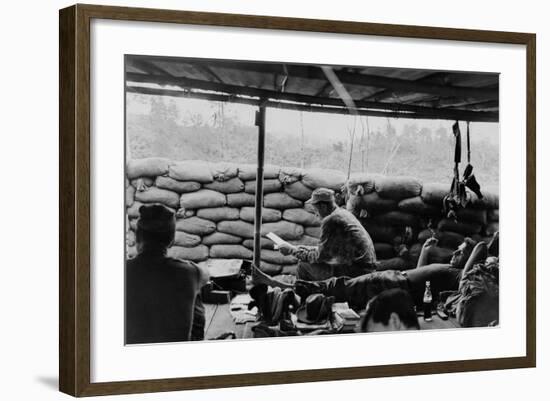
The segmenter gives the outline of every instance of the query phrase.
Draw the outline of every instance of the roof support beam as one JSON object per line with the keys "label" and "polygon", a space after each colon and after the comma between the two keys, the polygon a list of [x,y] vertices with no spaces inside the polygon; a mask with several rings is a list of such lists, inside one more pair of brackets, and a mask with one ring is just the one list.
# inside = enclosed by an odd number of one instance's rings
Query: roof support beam
{"label": "roof support beam", "polygon": [[[357,109],[356,114],[360,115],[380,117],[420,119],[433,119],[456,120],[475,122],[498,122],[498,113],[488,112],[473,112],[458,110],[442,109],[440,110],[436,109],[429,112],[410,112],[386,111],[367,109]],[[167,96],[172,97],[200,99],[214,101],[222,101],[257,106],[263,102],[262,98],[252,98],[226,94],[199,92],[188,90],[157,88],[144,87],[127,85],[126,88],[127,92],[148,95]],[[317,112],[339,114],[350,114],[348,109],[344,105],[332,107],[319,105],[292,103],[277,101],[264,101],[267,107],[310,112]]]}
{"label": "roof support beam", "polygon": [[[171,77],[131,73],[126,73],[126,80],[130,82],[156,84],[163,86],[167,85],[176,86],[185,89],[197,89],[201,90],[225,93],[229,95],[241,95],[269,99],[279,101],[284,101],[324,106],[346,107],[340,98],[327,98],[283,92],[285,93],[250,87],[244,87],[190,79],[179,77]],[[443,118],[450,118],[447,116],[458,114],[471,117],[470,122],[475,118],[481,118],[476,114],[481,112],[472,112],[461,110],[455,110],[447,109],[443,110],[414,105],[387,103],[364,101],[359,101],[355,102],[357,109],[370,109],[400,112],[408,112],[426,115],[439,115]],[[495,115],[493,112],[489,118],[494,119]],[[461,120],[468,120],[468,118],[461,118]],[[498,112],[495,117],[498,121]]]}

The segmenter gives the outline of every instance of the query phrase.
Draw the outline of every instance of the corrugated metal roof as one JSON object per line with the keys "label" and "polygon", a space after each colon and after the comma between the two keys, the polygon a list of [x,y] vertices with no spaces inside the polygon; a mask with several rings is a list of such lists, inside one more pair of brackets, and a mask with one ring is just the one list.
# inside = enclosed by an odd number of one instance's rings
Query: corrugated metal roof
{"label": "corrugated metal roof", "polygon": [[[338,113],[350,113],[341,100],[319,65],[168,57],[128,55],[126,59],[126,83],[128,91],[169,96],[193,97],[250,104],[266,103],[267,107],[276,107],[310,111]],[[499,73],[449,71],[381,67],[343,66],[331,65],[332,69],[356,104],[354,113],[378,116],[499,122]]]}

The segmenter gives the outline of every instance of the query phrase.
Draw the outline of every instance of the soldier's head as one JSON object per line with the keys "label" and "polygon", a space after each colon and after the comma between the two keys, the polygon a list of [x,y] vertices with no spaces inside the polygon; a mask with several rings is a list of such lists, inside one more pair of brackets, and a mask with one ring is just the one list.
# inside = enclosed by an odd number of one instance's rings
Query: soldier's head
{"label": "soldier's head", "polygon": [[136,236],[136,242],[139,253],[145,250],[156,251],[164,251],[173,244],[175,236],[175,215],[171,210],[162,205],[156,204],[144,205],[139,208],[139,212],[140,216],[137,223]]}
{"label": "soldier's head", "polygon": [[459,245],[452,255],[450,263],[452,267],[457,268],[463,268],[468,260],[475,246],[475,242],[470,238],[466,237],[463,242]]}
{"label": "soldier's head", "polygon": [[310,199],[305,203],[312,206],[320,217],[323,218],[331,214],[337,207],[335,199],[335,195],[333,190],[325,188],[318,188],[313,191]]}
{"label": "soldier's head", "polygon": [[383,291],[378,295],[371,299],[367,305],[366,312],[361,322],[361,332],[367,332],[395,331],[408,330],[416,330],[420,329],[412,298],[408,292],[402,289],[395,288]]}

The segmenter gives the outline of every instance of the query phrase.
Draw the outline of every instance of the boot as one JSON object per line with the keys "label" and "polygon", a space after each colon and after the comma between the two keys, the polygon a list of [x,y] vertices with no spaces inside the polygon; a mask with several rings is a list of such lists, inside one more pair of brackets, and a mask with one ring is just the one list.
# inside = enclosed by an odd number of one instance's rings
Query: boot
{"label": "boot", "polygon": [[480,190],[480,186],[475,177],[475,175],[471,174],[465,181],[465,186],[474,192],[478,198],[479,199],[483,199],[483,196]]}
{"label": "boot", "polygon": [[473,171],[473,167],[469,162],[465,169],[463,175],[463,179],[465,180],[471,175]]}

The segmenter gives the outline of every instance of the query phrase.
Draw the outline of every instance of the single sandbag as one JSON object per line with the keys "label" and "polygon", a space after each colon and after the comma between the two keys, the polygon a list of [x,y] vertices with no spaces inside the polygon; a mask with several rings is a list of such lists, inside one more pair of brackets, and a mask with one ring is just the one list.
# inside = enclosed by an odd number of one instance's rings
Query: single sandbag
{"label": "single sandbag", "polygon": [[178,246],[187,247],[194,247],[200,244],[201,242],[201,237],[197,235],[191,234],[181,231],[176,231],[175,236],[174,244]]}
{"label": "single sandbag", "polygon": [[139,177],[132,180],[131,179],[131,184],[136,190],[141,191],[139,192],[145,191],[154,184],[155,180],[151,177]]}
{"label": "single sandbag", "polygon": [[436,216],[441,213],[441,209],[433,205],[426,203],[422,200],[421,196],[414,197],[401,200],[398,204],[398,209],[404,212],[415,214],[419,214],[425,216]]}
{"label": "single sandbag", "polygon": [[412,265],[416,266],[417,263],[422,249],[422,244],[420,243],[415,243],[409,247],[409,259]]}
{"label": "single sandbag", "polygon": [[131,180],[135,178],[142,177],[151,177],[163,175],[168,174],[170,161],[164,158],[146,158],[144,159],[134,159],[128,160],[126,168],[126,173],[127,177]]}
{"label": "single sandbag", "polygon": [[216,208],[209,208],[201,209],[197,210],[196,215],[198,217],[206,219],[214,222],[218,222],[224,220],[238,220],[240,212],[238,208],[224,207],[220,207]]}
{"label": "single sandbag", "polygon": [[231,221],[222,221],[217,224],[217,231],[238,236],[244,238],[253,238],[254,234],[254,225],[240,220],[235,220]]}
{"label": "single sandbag", "polygon": [[320,226],[321,220],[314,214],[308,212],[302,208],[294,208],[292,209],[287,209],[283,212],[282,217],[285,220],[306,226]]}
{"label": "single sandbag", "polygon": [[453,249],[445,248],[444,247],[434,246],[430,251],[429,263],[450,263],[451,258],[454,251]]}
{"label": "single sandbag", "polygon": [[125,202],[127,207],[129,207],[134,203],[135,189],[132,185],[130,185],[126,187],[125,196]]}
{"label": "single sandbag", "polygon": [[294,198],[302,201],[306,201],[310,199],[313,190],[306,186],[300,181],[297,181],[292,183],[285,185],[284,191],[289,195]]}
{"label": "single sandbag", "polygon": [[397,231],[394,226],[388,225],[382,225],[377,223],[371,219],[361,219],[360,221],[361,223],[368,233],[373,241],[378,242],[383,242],[392,243],[393,239],[397,235]]}
{"label": "single sandbag", "polygon": [[242,242],[242,238],[240,237],[225,233],[219,232],[215,232],[202,238],[202,243],[205,245],[231,244],[239,244]]}
{"label": "single sandbag", "polygon": [[300,168],[294,167],[281,167],[278,177],[281,182],[286,185],[286,184],[290,184],[301,180],[304,173],[304,170]]}
{"label": "single sandbag", "polygon": [[413,214],[400,211],[392,211],[376,216],[374,219],[375,222],[381,225],[389,225],[405,227],[408,226],[415,227],[419,225],[419,218]]}
{"label": "single sandbag", "polygon": [[210,164],[210,169],[214,180],[221,182],[227,181],[238,176],[238,168],[237,164],[228,162],[220,162],[218,163]]}
{"label": "single sandbag", "polygon": [[476,223],[482,225],[487,224],[487,211],[483,209],[465,208],[461,208],[456,211],[457,220],[461,222],[467,222]]}
{"label": "single sandbag", "polygon": [[[275,246],[274,242],[267,238],[261,237],[260,240],[260,247],[261,249],[265,249],[274,250],[274,246]],[[247,239],[243,241],[242,245],[251,250],[254,248],[254,240],[252,239]]]}
{"label": "single sandbag", "polygon": [[298,200],[293,198],[285,193],[272,193],[264,196],[264,207],[271,208],[280,209],[301,208],[304,204]]}
{"label": "single sandbag", "polygon": [[177,209],[179,206],[180,196],[175,192],[165,189],[150,187],[147,191],[135,193],[135,199],[141,202],[146,203],[159,203],[172,208]]}
{"label": "single sandbag", "polygon": [[[257,165],[253,164],[244,164],[239,166],[238,176],[241,180],[245,181],[256,180],[257,172]],[[278,177],[280,169],[280,167],[275,165],[265,164],[263,173],[264,179],[273,179]]]}
{"label": "single sandbag", "polygon": [[212,190],[226,194],[242,192],[244,188],[244,183],[238,178],[232,178],[226,181],[214,181],[210,183],[204,184],[204,188]]}
{"label": "single sandbag", "polygon": [[139,218],[140,216],[139,210],[142,205],[143,207],[143,203],[139,202],[140,201],[135,201],[126,211],[129,218]]}
{"label": "single sandbag", "polygon": [[376,179],[383,176],[378,174],[364,173],[352,173],[349,179],[346,184],[347,190],[350,195],[362,195],[370,193],[375,190],[375,185]]}
{"label": "single sandbag", "polygon": [[129,230],[129,231],[126,232],[126,245],[131,247],[136,245],[136,236],[134,231]]}
{"label": "single sandbag", "polygon": [[270,263],[263,261],[261,261],[260,268],[261,271],[271,276],[274,276],[280,274],[282,270],[282,266],[280,265]]}
{"label": "single sandbag", "polygon": [[377,259],[387,259],[391,258],[395,256],[395,251],[393,245],[386,243],[380,243],[376,242],[378,243],[374,243],[374,247]]}
{"label": "single sandbag", "polygon": [[189,218],[176,220],[176,230],[185,232],[190,234],[205,235],[212,233],[216,230],[216,225],[214,222],[194,216]]}
{"label": "single sandbag", "polygon": [[129,226],[131,230],[136,231],[137,229],[137,223],[138,219],[136,218],[129,220],[128,225]]}
{"label": "single sandbag", "polygon": [[213,181],[213,177],[208,163],[200,160],[189,160],[170,164],[168,173],[171,178],[181,181],[194,181],[202,183],[209,183]]}
{"label": "single sandbag", "polygon": [[[271,222],[276,222],[281,220],[282,214],[280,210],[268,208],[262,208],[262,222],[266,223]],[[240,219],[249,222],[253,223],[255,219],[255,207],[243,207],[240,211]]]}
{"label": "single sandbag", "polygon": [[342,172],[338,170],[317,168],[313,168],[305,171],[302,178],[302,182],[307,186],[312,189],[323,188],[327,188],[331,189],[335,191],[340,191],[344,185],[346,180],[346,175]]}
{"label": "single sandbag", "polygon": [[450,231],[458,233],[467,236],[475,234],[479,234],[481,230],[481,225],[476,223],[460,222],[461,221],[456,222],[451,219],[442,219],[438,224],[438,230],[443,231]]}
{"label": "single sandbag", "polygon": [[199,182],[191,181],[179,181],[169,177],[163,176],[158,176],[155,181],[155,185],[159,188],[168,189],[178,193],[185,193],[197,191],[201,188],[201,184]]}
{"label": "single sandbag", "polygon": [[305,227],[304,230],[305,234],[306,234],[309,236],[316,238],[320,238],[321,234],[321,228],[319,227]]}
{"label": "single sandbag", "polygon": [[296,240],[300,238],[304,233],[304,228],[300,225],[290,222],[281,220],[281,221],[273,223],[268,223],[262,224],[261,234],[264,236],[270,232],[272,232],[286,240]]}
{"label": "single sandbag", "polygon": [[398,200],[414,197],[420,195],[422,190],[422,185],[416,178],[405,176],[391,176],[393,177],[384,176],[376,180],[375,187],[376,192],[383,198]]}
{"label": "single sandbag", "polygon": [[278,251],[273,251],[266,249],[262,249],[260,256],[261,260],[269,263],[282,265],[291,264],[296,264],[298,260],[295,256],[289,255],[284,255]]}
{"label": "single sandbag", "polygon": [[442,231],[438,233],[437,238],[439,239],[438,246],[451,249],[456,250],[459,245],[463,243],[465,238],[462,234],[450,231]]}
{"label": "single sandbag", "polygon": [[212,245],[210,248],[210,258],[238,259],[242,259],[249,260],[253,258],[253,254],[252,251],[241,245]]}
{"label": "single sandbag", "polygon": [[365,210],[370,214],[368,215],[373,214],[391,211],[397,209],[397,202],[392,199],[386,199],[379,196],[377,192],[371,192],[373,193],[366,194],[360,197],[355,198],[359,205],[354,209]]}
{"label": "single sandbag", "polygon": [[222,193],[215,191],[207,189],[202,189],[195,192],[182,194],[179,198],[179,203],[183,208],[188,209],[196,209],[207,208],[220,207],[225,205],[226,201],[226,197]]}
{"label": "single sandbag", "polygon": [[132,259],[136,257],[137,255],[137,248],[134,246],[128,246],[127,245],[126,250],[127,259]]}
{"label": "single sandbag", "polygon": [[239,208],[245,206],[254,206],[255,204],[255,196],[250,194],[244,193],[235,193],[233,194],[228,194],[227,197],[227,204],[232,207],[235,207]]}
{"label": "single sandbag", "polygon": [[483,195],[483,199],[478,199],[476,195],[472,191],[468,190],[468,194],[470,199],[469,207],[470,206],[474,208],[489,209],[499,209],[499,195],[489,192],[484,192],[482,187],[481,191]]}
{"label": "single sandbag", "polygon": [[196,262],[200,262],[208,259],[209,253],[209,248],[204,245],[199,245],[195,247],[187,247],[173,246],[167,250],[167,256],[178,259],[188,260]]}
{"label": "single sandbag", "polygon": [[443,199],[449,194],[450,190],[450,184],[431,183],[424,184],[422,189],[421,198],[427,203],[435,206],[439,208],[443,208]]}
{"label": "single sandbag", "polygon": [[[282,187],[282,183],[277,179],[263,179],[263,193],[265,194],[275,192],[279,192]],[[247,193],[254,194],[256,193],[256,180],[251,181],[245,181],[244,191]]]}

